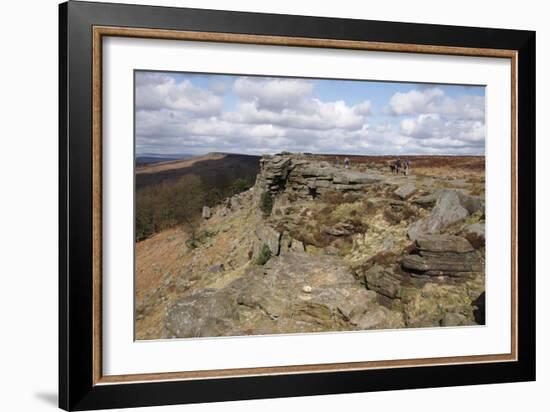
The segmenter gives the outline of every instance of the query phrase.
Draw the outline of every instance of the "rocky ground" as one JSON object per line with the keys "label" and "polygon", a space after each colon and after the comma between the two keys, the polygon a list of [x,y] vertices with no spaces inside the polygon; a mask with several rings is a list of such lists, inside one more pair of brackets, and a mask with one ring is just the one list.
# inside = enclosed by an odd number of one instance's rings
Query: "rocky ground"
{"label": "rocky ground", "polygon": [[136,244],[136,339],[150,339],[398,328],[475,325],[484,323],[485,281],[484,274],[485,228],[484,176],[482,171],[456,166],[451,158],[446,167],[413,170],[409,176],[393,174],[385,163],[361,163],[349,168],[306,155],[284,154],[263,157],[255,186],[212,209],[203,209],[203,222],[194,240],[180,228],[168,230]]}

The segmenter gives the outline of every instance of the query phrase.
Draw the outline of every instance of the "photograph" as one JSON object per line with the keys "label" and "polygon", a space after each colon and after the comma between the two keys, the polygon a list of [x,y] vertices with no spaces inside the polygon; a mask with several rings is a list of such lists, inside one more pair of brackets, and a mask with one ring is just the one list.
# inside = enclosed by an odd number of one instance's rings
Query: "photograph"
{"label": "photograph", "polygon": [[[70,411],[212,403],[214,410],[231,401],[279,407],[284,398],[296,409],[310,409],[314,398],[324,399],[316,410],[348,409],[346,399],[362,399],[359,408],[422,405],[425,392],[447,406],[450,391],[487,409],[499,405],[518,409],[519,387],[535,399],[541,386],[510,385],[498,392],[495,386],[538,380],[537,334],[541,299],[536,299],[536,184],[537,73],[537,38],[543,25],[520,19],[533,16],[519,7],[507,16],[488,7],[460,7],[450,16],[448,8],[378,6],[327,9],[285,8],[276,2],[265,8],[158,5],[71,1],[59,4],[56,47],[51,54],[58,59],[58,113],[43,115],[58,129],[57,161],[43,149],[36,151],[42,162],[57,166],[57,192],[35,182],[47,168],[36,166],[26,185],[15,185],[27,201],[6,202],[35,208],[15,223],[35,218],[36,200],[57,193],[57,219],[39,219],[58,226],[58,282],[48,296],[58,296],[56,323],[13,321],[56,332],[57,362],[59,408]],[[27,95],[19,90],[11,105],[23,113],[11,136],[32,127],[28,134],[43,142],[43,122],[28,122]],[[19,268],[29,261],[45,262],[30,252],[27,232],[19,230],[25,254],[15,259]],[[36,53],[19,53],[25,60],[15,68],[36,73]],[[30,140],[9,138],[27,149],[5,153],[28,153]],[[24,50],[38,51],[35,38]],[[10,174],[26,171],[14,164]],[[44,295],[44,285],[30,289]],[[450,402],[462,411],[466,404]]]}
{"label": "photograph", "polygon": [[134,272],[134,340],[180,339],[450,327],[485,327],[486,282],[485,269],[485,192],[486,86],[471,84],[436,84],[355,79],[314,78],[142,70],[134,70],[134,212]]}

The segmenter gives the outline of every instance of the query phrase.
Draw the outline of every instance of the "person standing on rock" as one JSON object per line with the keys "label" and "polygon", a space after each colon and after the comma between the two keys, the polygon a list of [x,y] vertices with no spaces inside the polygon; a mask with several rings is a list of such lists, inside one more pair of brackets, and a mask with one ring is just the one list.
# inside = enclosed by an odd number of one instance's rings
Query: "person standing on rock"
{"label": "person standing on rock", "polygon": [[401,160],[402,159],[398,158],[395,163],[395,171],[398,176],[401,166]]}
{"label": "person standing on rock", "polygon": [[407,177],[410,172],[410,160],[408,159],[407,158],[404,162],[405,166],[404,167],[404,173]]}
{"label": "person standing on rock", "polygon": [[349,169],[350,167],[350,160],[347,156],[344,160],[344,165],[346,169]]}

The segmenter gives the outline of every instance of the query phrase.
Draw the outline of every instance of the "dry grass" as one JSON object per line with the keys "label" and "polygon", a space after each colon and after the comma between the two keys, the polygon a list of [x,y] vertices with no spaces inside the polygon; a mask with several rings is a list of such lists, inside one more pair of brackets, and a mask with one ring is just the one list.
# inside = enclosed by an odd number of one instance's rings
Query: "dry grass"
{"label": "dry grass", "polygon": [[172,228],[164,231],[146,240],[136,243],[136,275],[135,280],[136,300],[139,302],[149,292],[160,285],[165,276],[177,273],[181,268],[181,259],[187,252],[186,242],[188,238],[187,234],[179,228]]}
{"label": "dry grass", "polygon": [[349,192],[345,193],[338,192],[332,191],[334,192],[329,192],[325,193],[320,196],[320,200],[325,203],[331,205],[339,205],[343,204],[356,202],[360,196],[356,194],[350,193]]}
{"label": "dry grass", "polygon": [[365,204],[361,201],[357,201],[352,203],[344,203],[337,206],[333,209],[331,209],[330,216],[336,221],[341,221],[348,220],[352,217],[359,215],[363,215],[366,210]]}
{"label": "dry grass", "polygon": [[484,196],[485,192],[485,185],[481,184],[473,184],[471,188],[469,189],[469,193],[470,195],[479,196]]}
{"label": "dry grass", "polygon": [[419,212],[416,207],[409,204],[404,204],[398,208],[390,207],[384,209],[383,214],[384,218],[392,225],[397,225],[403,222],[410,222],[419,216]]}

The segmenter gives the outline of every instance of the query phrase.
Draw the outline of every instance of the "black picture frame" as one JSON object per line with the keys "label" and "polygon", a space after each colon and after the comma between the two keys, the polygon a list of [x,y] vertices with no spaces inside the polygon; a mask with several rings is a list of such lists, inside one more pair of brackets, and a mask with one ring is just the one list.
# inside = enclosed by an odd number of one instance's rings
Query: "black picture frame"
{"label": "black picture frame", "polygon": [[[66,410],[83,410],[315,395],[526,381],[535,380],[535,73],[535,32],[512,30],[282,15],[70,1],[59,5],[59,406]],[[518,132],[517,199],[518,286],[517,291],[518,318],[517,338],[518,344],[517,361],[495,362],[310,373],[302,373],[239,377],[96,385],[93,378],[93,283],[92,270],[93,248],[92,207],[92,28],[97,25],[156,29],[213,32],[410,44],[512,50],[517,51],[517,128]]]}

